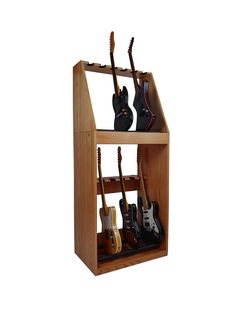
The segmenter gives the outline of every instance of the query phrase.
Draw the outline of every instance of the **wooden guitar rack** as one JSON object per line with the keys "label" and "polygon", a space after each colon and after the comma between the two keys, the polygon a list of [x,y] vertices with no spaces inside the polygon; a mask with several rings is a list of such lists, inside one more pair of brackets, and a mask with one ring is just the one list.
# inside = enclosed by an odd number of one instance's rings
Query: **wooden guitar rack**
{"label": "wooden guitar rack", "polygon": [[[112,74],[110,66],[101,65],[96,63],[89,63],[85,61],[81,61],[73,67],[73,117],[74,123],[74,226],[75,252],[93,273],[97,275],[167,255],[168,251],[168,207],[169,189],[168,185],[169,177],[169,132],[155,84],[152,73],[137,71],[137,76],[140,81],[144,79],[149,81],[149,96],[153,107],[162,123],[161,128],[154,125],[151,132],[137,132],[131,131],[125,132],[115,131],[97,130],[96,127],[86,76],[86,71],[96,72],[106,74]],[[154,245],[147,245],[141,244],[138,249],[130,249],[124,243],[122,252],[117,255],[109,256],[104,256],[101,244],[101,233],[97,233],[97,195],[101,193],[99,183],[97,177],[97,144],[137,144],[142,146],[142,166],[147,194],[150,199],[158,202],[160,209],[159,216],[163,226],[165,235],[161,247],[158,248]],[[106,193],[120,192],[120,186],[119,177],[108,177],[103,179]],[[125,176],[125,186],[127,191],[137,190],[139,196],[143,196],[140,190],[138,175]],[[115,68],[117,75],[132,78],[132,73],[130,69]],[[116,206],[118,212],[120,207]]]}

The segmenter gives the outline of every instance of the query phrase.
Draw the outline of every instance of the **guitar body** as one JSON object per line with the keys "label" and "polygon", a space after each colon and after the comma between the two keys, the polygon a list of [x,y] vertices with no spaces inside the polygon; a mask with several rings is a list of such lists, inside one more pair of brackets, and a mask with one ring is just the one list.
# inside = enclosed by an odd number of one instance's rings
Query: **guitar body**
{"label": "guitar body", "polygon": [[142,81],[142,84],[138,92],[136,92],[133,105],[137,112],[137,118],[136,131],[149,131],[152,126],[156,118],[156,115],[151,105],[149,98],[149,82],[147,81]]}
{"label": "guitar body", "polygon": [[116,94],[113,94],[112,102],[114,111],[115,112],[114,129],[118,131],[128,131],[128,130],[131,126],[133,122],[133,114],[131,109],[128,105],[128,93],[127,89],[124,85],[123,88],[119,96],[116,96]]}
{"label": "guitar body", "polygon": [[111,206],[113,207],[107,207],[108,211],[108,215],[105,214],[104,208],[100,208],[100,216],[102,224],[102,240],[104,248],[106,254],[115,254],[120,252],[122,248],[122,243],[119,231],[116,224],[116,211],[115,207]]}
{"label": "guitar body", "polygon": [[159,208],[157,203],[152,201],[150,204],[149,208],[144,208],[143,204],[142,199],[140,196],[138,199],[138,206],[142,213],[142,224],[143,236],[149,240],[150,241],[160,243],[163,239],[164,238],[164,234],[162,226],[159,217],[158,218],[159,212]]}
{"label": "guitar body", "polygon": [[135,204],[129,204],[128,207],[128,211],[126,208],[126,204],[124,199],[121,199],[119,203],[122,216],[123,220],[123,234],[125,239],[129,246],[133,247],[131,248],[136,248],[139,244],[140,233],[140,229],[136,219],[137,213],[137,209]]}

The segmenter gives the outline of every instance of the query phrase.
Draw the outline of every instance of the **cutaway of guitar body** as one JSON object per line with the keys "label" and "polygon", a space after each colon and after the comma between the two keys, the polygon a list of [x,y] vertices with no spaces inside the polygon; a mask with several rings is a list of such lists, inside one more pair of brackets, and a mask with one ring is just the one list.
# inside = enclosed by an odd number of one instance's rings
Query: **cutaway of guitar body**
{"label": "cutaway of guitar body", "polygon": [[116,220],[116,211],[115,207],[111,206],[113,207],[107,207],[108,213],[108,215],[105,214],[104,208],[100,208],[100,216],[102,224],[102,231],[103,235],[102,236],[102,240],[104,247],[104,251],[108,254],[114,254],[119,253],[122,249],[122,243],[119,231],[117,227]]}

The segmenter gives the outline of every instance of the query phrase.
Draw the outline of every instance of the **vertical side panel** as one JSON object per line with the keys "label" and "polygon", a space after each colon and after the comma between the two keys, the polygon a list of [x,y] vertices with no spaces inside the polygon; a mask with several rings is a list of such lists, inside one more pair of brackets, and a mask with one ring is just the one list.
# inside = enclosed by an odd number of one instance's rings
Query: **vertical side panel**
{"label": "vertical side panel", "polygon": [[85,131],[92,131],[96,130],[95,122],[93,114],[92,106],[89,91],[83,63],[80,62],[74,66],[73,71],[73,112],[74,128],[74,132]]}
{"label": "vertical side panel", "polygon": [[160,100],[155,83],[154,79],[152,74],[150,74],[149,79],[149,95],[151,103],[153,106],[157,114],[157,118],[152,128],[152,131],[158,130],[159,132],[160,130],[163,132],[169,132],[167,124],[165,118],[163,110],[161,104]]}
{"label": "vertical side panel", "polygon": [[97,192],[96,157],[96,140],[94,132],[83,132],[79,133],[74,133],[74,220],[75,252],[90,269],[95,275],[97,271],[97,218],[96,214],[97,206],[97,200],[96,196]]}
{"label": "vertical side panel", "polygon": [[160,145],[156,144],[152,144],[150,145],[142,145],[142,161],[143,159],[142,166],[143,173],[145,180],[145,185],[148,199],[154,201],[158,202],[159,206],[159,216],[163,226],[165,234],[165,240],[163,245],[167,251],[168,247],[168,234],[169,200],[169,145],[165,144]]}

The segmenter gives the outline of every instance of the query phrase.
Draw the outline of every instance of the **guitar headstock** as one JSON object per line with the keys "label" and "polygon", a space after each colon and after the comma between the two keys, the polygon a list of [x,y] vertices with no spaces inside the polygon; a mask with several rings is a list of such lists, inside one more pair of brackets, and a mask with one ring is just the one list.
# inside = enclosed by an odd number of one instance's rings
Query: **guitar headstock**
{"label": "guitar headstock", "polygon": [[132,37],[130,43],[128,50],[128,53],[131,54],[132,54],[132,50],[134,39],[134,37]]}
{"label": "guitar headstock", "polygon": [[98,147],[97,152],[97,158],[98,164],[100,167],[101,163],[101,149],[102,148]]}
{"label": "guitar headstock", "polygon": [[142,160],[141,147],[142,146],[138,145],[137,150],[137,162],[138,164],[141,163]]}
{"label": "guitar headstock", "polygon": [[115,44],[114,36],[114,32],[112,31],[110,34],[110,52],[114,52]]}
{"label": "guitar headstock", "polygon": [[118,164],[121,164],[122,158],[121,152],[121,148],[119,145],[118,150]]}

